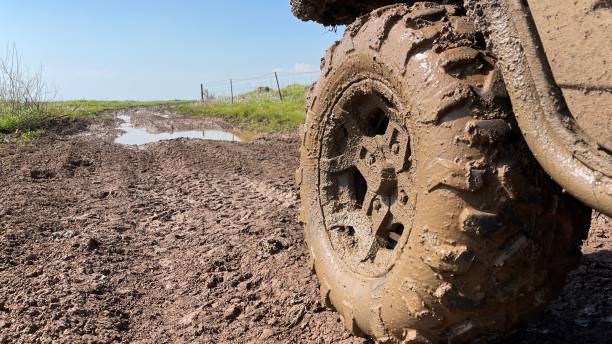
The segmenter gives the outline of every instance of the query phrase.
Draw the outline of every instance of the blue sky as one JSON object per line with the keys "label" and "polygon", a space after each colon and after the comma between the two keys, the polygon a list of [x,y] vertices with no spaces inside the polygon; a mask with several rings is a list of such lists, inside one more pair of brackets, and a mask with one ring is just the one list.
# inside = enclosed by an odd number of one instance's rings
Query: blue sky
{"label": "blue sky", "polygon": [[318,24],[301,22],[292,16],[288,0],[254,1],[215,1],[211,0],[159,1],[128,0],[92,1],[57,0],[53,1],[0,0],[0,45],[2,49],[15,43],[23,64],[34,70],[41,67],[46,81],[57,89],[57,99],[192,99],[198,96],[200,82],[256,76],[275,71],[296,71],[317,70],[325,49],[334,41],[340,38],[341,30],[335,33]]}

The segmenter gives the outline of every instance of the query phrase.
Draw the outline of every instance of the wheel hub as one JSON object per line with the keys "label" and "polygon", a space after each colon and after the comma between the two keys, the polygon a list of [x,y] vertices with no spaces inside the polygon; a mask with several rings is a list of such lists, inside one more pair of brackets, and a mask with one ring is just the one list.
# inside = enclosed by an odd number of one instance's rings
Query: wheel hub
{"label": "wheel hub", "polygon": [[397,120],[397,111],[391,107],[376,94],[370,94],[339,105],[341,109],[335,123],[323,143],[323,157],[320,161],[322,205],[327,233],[334,251],[356,272],[368,275],[375,275],[383,273],[390,268],[398,246],[405,243],[404,226],[410,226],[412,221],[410,158],[410,138],[407,131]]}

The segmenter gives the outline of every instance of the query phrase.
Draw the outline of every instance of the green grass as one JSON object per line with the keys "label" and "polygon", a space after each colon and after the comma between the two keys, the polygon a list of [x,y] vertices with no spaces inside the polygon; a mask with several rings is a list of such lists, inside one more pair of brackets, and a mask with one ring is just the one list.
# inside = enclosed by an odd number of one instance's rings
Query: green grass
{"label": "green grass", "polygon": [[205,116],[226,118],[231,122],[244,130],[265,133],[294,130],[305,121],[305,106],[304,85],[291,85],[281,89],[284,102],[279,102],[277,90],[263,91],[253,91],[236,97],[234,104],[228,103],[187,103],[174,106],[175,110],[180,114],[194,116]]}
{"label": "green grass", "polygon": [[50,117],[49,114],[35,107],[16,105],[12,106],[8,104],[0,102],[0,133],[10,133],[18,131],[23,132],[38,129],[42,127],[44,123],[48,122]]}
{"label": "green grass", "polygon": [[12,105],[0,101],[0,141],[7,141],[8,136],[13,141],[28,141],[43,135],[44,131],[59,120],[65,118],[92,118],[98,116],[100,112],[143,106],[171,105],[179,114],[195,116],[206,116],[226,118],[233,124],[246,131],[258,133],[265,133],[294,130],[305,120],[305,108],[304,85],[291,85],[281,89],[285,101],[279,102],[277,90],[263,91],[254,91],[237,96],[234,104],[229,103],[216,103],[208,104],[197,102],[177,100],[171,101],[106,101],[82,100],[44,103],[37,106],[27,106],[22,104]]}
{"label": "green grass", "polygon": [[64,118],[82,118],[93,117],[104,111],[123,109],[133,107],[142,106],[175,105],[186,103],[187,101],[176,100],[170,101],[106,101],[84,100],[73,101],[53,102],[40,104],[35,106],[20,104],[12,105],[0,102],[0,136],[11,135],[19,139],[30,140],[43,134],[45,129],[58,120]]}
{"label": "green grass", "polygon": [[72,101],[53,102],[49,104],[50,112],[56,116],[65,117],[71,117],[80,118],[93,116],[101,112],[138,107],[145,107],[163,105],[176,105],[190,102],[183,100],[155,101],[111,101],[89,100],[76,100]]}

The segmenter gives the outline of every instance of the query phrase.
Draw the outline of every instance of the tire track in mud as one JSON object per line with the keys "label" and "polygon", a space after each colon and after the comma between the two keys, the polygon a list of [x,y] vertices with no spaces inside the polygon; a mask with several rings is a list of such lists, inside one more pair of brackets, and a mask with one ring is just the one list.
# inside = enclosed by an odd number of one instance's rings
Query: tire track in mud
{"label": "tire track in mud", "polygon": [[[277,323],[281,324],[284,307],[278,308],[271,319],[263,321],[270,312],[269,303],[261,300],[259,295],[274,295],[265,281],[278,279],[285,265],[272,264],[272,269],[265,266],[266,260],[289,255],[289,260],[302,259],[289,252],[294,244],[288,238],[287,228],[278,228],[279,224],[293,222],[287,208],[295,207],[295,198],[286,185],[282,190],[268,182],[228,172],[234,167],[231,162],[219,163],[215,157],[223,154],[223,148],[211,156],[186,153],[166,164],[165,142],[160,153],[154,150],[155,159],[161,160],[157,171],[159,187],[156,192],[144,197],[152,199],[154,217],[142,226],[160,238],[159,244],[150,260],[158,262],[161,280],[150,279],[145,283],[156,285],[159,290],[172,290],[172,302],[157,295],[145,296],[148,307],[145,311],[151,317],[161,319],[153,331],[153,338],[165,338],[168,342],[179,338],[206,338],[211,341],[229,341],[237,337],[258,338],[264,332],[256,326],[246,333],[243,320],[252,316],[272,331]],[[200,142],[187,142],[184,147],[199,149],[208,147]],[[216,166],[207,168],[201,164],[207,161]],[[283,275],[288,276],[296,272],[286,271]],[[270,230],[268,234],[263,233],[262,228]],[[175,154],[177,148],[169,144]],[[141,332],[150,331],[150,328],[143,328]],[[288,300],[294,295],[287,295]]]}
{"label": "tire track in mud", "polygon": [[[177,140],[151,145],[144,149],[122,147],[91,135],[60,141],[39,142],[29,147],[2,146],[0,151],[1,171],[3,193],[1,205],[0,277],[3,281],[0,316],[0,339],[12,342],[52,341],[57,342],[100,341],[180,342],[287,341],[314,341],[323,336],[335,341],[348,337],[332,312],[324,310],[318,302],[316,280],[306,267],[300,227],[295,223],[296,195],[291,175],[295,167],[296,139],[263,140],[246,144]],[[41,178],[31,178],[31,171],[44,171]]]}
{"label": "tire track in mud", "polygon": [[[166,209],[173,205],[173,214],[167,220],[173,224],[171,229],[160,223],[154,226],[166,228],[155,232],[166,234],[160,242],[162,281],[151,281],[146,283],[157,283],[161,289],[173,290],[174,297],[171,304],[154,296],[144,302],[149,305],[163,305],[159,309],[146,311],[160,318],[154,338],[166,338],[169,342],[179,338],[200,338],[204,341],[232,341],[238,338],[254,340],[281,338],[305,339],[309,336],[319,337],[319,331],[307,331],[307,326],[320,327],[318,319],[310,320],[315,309],[325,318],[336,316],[323,310],[317,302],[316,282],[306,269],[299,227],[294,223],[296,200],[293,183],[285,175],[265,176],[269,172],[253,171],[256,176],[231,173],[237,161],[246,169],[256,168],[245,163],[245,155],[241,147],[231,154],[223,154],[224,149],[231,151],[239,146],[220,144],[221,149],[208,157],[209,151],[202,152],[196,161],[186,157],[198,156],[187,152],[182,152],[180,160],[167,165],[160,163],[159,175],[164,175],[162,188],[167,192],[158,196],[159,209]],[[309,318],[297,331],[282,331],[290,325],[297,325],[297,316]],[[347,336],[334,320],[336,335],[329,333],[330,338]],[[186,142],[182,147],[188,150],[202,148],[199,143]],[[154,151],[154,155],[163,161],[167,155],[162,143],[160,152]],[[202,161],[215,162],[208,168],[202,167]],[[225,159],[228,155],[240,157],[232,162]],[[177,199],[185,200],[177,205]],[[173,228],[183,228],[175,232]]]}

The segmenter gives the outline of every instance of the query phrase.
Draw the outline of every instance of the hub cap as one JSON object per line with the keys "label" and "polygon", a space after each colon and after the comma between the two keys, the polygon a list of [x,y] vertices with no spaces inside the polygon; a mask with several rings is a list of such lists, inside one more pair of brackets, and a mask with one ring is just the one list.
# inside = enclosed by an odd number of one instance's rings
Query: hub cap
{"label": "hub cap", "polygon": [[361,274],[373,276],[384,273],[391,267],[399,247],[405,243],[412,221],[412,216],[410,140],[407,130],[397,120],[397,110],[377,92],[350,92],[345,98],[334,109],[332,129],[326,133],[323,143],[323,156],[320,162],[321,187],[320,192],[326,230],[333,249],[352,270]]}

